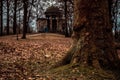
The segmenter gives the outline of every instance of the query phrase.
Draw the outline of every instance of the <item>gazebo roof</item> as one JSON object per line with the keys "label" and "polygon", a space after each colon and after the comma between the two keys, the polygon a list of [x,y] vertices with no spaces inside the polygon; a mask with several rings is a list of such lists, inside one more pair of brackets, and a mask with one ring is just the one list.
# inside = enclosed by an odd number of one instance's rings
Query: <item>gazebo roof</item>
{"label": "gazebo roof", "polygon": [[57,16],[58,14],[58,16],[62,14],[61,10],[57,7],[53,6],[49,6],[51,7],[48,7],[45,13],[45,15],[53,15]]}

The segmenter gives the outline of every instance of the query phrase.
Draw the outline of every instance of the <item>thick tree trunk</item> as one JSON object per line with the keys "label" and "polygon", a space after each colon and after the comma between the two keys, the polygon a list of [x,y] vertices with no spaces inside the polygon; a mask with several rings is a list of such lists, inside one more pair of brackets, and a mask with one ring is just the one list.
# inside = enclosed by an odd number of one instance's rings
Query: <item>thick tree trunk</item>
{"label": "thick tree trunk", "polygon": [[101,66],[110,66],[114,65],[114,62],[118,60],[118,55],[116,53],[114,45],[112,31],[112,27],[110,22],[109,5],[109,0],[76,0],[74,1],[75,7],[74,16],[75,20],[74,25],[74,41],[75,41],[74,45],[76,45],[76,51],[75,51],[71,61],[71,63],[79,63],[83,65],[90,65],[99,68]]}
{"label": "thick tree trunk", "polygon": [[85,66],[92,66],[96,68],[106,67],[106,68],[115,66],[117,62],[119,59],[115,49],[114,43],[114,39],[112,33],[112,27],[110,19],[109,6],[109,1],[111,0],[74,0],[74,25],[73,39],[73,45],[72,49],[68,52],[70,54],[67,54],[63,60],[62,64],[70,63],[73,64],[77,64],[75,63]]}
{"label": "thick tree trunk", "polygon": [[17,0],[14,0],[14,16],[13,29],[13,34],[16,34],[16,26],[17,28],[16,21],[16,14],[17,4]]}

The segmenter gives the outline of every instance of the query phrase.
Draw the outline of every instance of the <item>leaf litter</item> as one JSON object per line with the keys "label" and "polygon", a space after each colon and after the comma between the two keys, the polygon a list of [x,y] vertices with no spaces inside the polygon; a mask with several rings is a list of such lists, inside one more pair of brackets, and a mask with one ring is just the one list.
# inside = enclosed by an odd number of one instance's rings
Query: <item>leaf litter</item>
{"label": "leaf litter", "polygon": [[56,34],[44,34],[44,33],[42,34],[28,35],[26,40],[23,40],[19,38],[19,40],[17,41],[15,36],[9,36],[1,37],[0,40],[0,80],[38,80],[53,80],[52,78],[50,79],[50,76],[43,76],[39,74],[45,72],[48,70],[58,61],[62,59],[65,55],[67,51],[68,51],[72,44],[72,42],[71,38],[66,38],[62,35]]}

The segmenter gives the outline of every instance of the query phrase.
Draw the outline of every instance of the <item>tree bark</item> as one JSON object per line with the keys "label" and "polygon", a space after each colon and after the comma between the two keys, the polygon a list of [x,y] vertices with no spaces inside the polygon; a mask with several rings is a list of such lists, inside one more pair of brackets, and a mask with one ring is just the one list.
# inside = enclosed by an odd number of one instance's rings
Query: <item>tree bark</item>
{"label": "tree bark", "polygon": [[28,4],[28,0],[23,0],[24,13],[24,17],[22,18],[24,18],[23,22],[24,20],[23,25],[23,34],[22,39],[26,39],[27,27],[27,12]]}
{"label": "tree bark", "polygon": [[64,4],[65,8],[64,10],[65,14],[64,12],[65,18],[65,37],[69,37],[68,31],[67,18],[67,0],[64,0]]}
{"label": "tree bark", "polygon": [[107,68],[114,67],[119,59],[116,51],[115,48],[114,40],[112,32],[112,28],[113,28],[111,24],[110,18],[109,5],[109,1],[111,0],[74,0],[74,31],[72,36],[73,38],[73,46],[71,50],[63,60],[65,61],[63,62],[64,64],[66,59],[67,61],[65,62],[73,64],[79,64],[85,66],[92,66],[96,68],[106,67]]}
{"label": "tree bark", "polygon": [[2,17],[3,13],[3,0],[1,0],[0,3],[0,12],[1,10],[0,15],[1,13],[0,18],[0,36],[4,35],[3,34],[3,15]]}
{"label": "tree bark", "polygon": [[9,35],[9,0],[7,0],[7,35]]}
{"label": "tree bark", "polygon": [[16,34],[16,27],[17,27],[16,23],[17,19],[16,18],[16,14],[17,4],[17,0],[14,0],[14,16],[13,29],[13,34]]}
{"label": "tree bark", "polygon": [[32,3],[28,5],[30,5],[30,8],[28,12],[28,18],[27,19],[28,21],[27,26],[28,24],[27,28],[27,32],[30,33],[30,25],[29,25],[31,14],[32,16],[32,12],[30,11],[32,11],[32,7],[34,4],[34,0],[32,0]]}

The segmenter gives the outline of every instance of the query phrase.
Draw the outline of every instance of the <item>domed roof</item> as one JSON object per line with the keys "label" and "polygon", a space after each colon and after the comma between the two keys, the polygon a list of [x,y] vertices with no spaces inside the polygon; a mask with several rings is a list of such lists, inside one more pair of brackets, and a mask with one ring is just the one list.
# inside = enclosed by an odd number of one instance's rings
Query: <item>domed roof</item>
{"label": "domed roof", "polygon": [[48,7],[45,13],[60,13],[60,11],[58,7],[52,6],[50,7]]}

